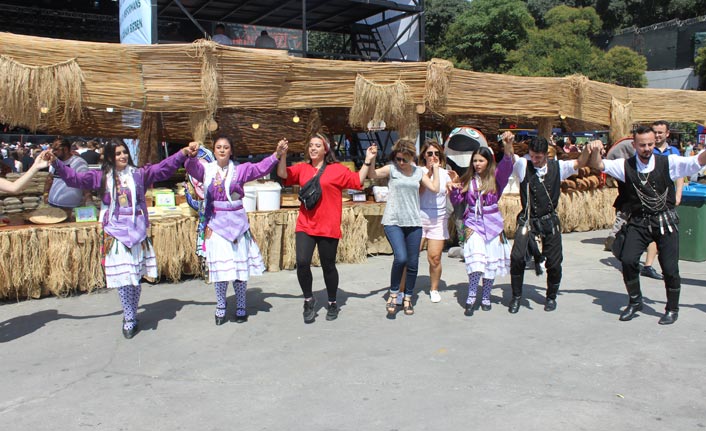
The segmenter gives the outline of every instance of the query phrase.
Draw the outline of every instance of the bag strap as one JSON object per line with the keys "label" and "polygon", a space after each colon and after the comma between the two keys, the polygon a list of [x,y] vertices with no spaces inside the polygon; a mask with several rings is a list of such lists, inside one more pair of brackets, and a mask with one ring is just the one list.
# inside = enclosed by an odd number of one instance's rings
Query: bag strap
{"label": "bag strap", "polygon": [[312,178],[319,178],[323,173],[327,165],[325,162],[324,162],[322,166],[318,171],[314,177]]}

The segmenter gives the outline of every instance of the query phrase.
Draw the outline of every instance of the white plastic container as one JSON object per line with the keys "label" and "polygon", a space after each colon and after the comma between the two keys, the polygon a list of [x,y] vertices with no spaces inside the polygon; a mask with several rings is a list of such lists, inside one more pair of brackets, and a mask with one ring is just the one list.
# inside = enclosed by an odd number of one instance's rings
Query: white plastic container
{"label": "white plastic container", "polygon": [[281,186],[274,182],[266,182],[257,186],[257,211],[266,211],[279,210],[281,202]]}
{"label": "white plastic container", "polygon": [[256,211],[257,207],[257,187],[254,185],[247,185],[247,184],[243,186],[244,191],[244,195],[242,200],[244,209],[248,212],[252,212]]}
{"label": "white plastic container", "polygon": [[374,186],[373,189],[374,198],[376,202],[386,202],[388,197],[389,189],[387,186]]}

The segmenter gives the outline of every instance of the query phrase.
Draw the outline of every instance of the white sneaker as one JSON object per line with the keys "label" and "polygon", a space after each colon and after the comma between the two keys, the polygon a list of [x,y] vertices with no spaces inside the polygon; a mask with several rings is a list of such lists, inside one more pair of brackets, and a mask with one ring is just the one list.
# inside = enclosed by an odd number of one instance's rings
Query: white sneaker
{"label": "white sneaker", "polygon": [[463,253],[464,251],[462,247],[451,247],[447,253],[449,258],[462,258],[464,257]]}
{"label": "white sneaker", "polygon": [[432,303],[437,303],[441,301],[441,296],[438,290],[431,290],[430,293],[430,298]]}

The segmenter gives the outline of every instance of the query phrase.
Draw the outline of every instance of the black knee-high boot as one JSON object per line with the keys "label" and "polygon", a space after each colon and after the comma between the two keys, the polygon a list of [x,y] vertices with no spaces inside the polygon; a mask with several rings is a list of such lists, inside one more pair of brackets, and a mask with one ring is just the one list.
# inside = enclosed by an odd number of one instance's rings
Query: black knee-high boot
{"label": "black knee-high boot", "polygon": [[513,314],[517,313],[519,310],[522,293],[523,277],[523,273],[518,275],[511,275],[511,283],[513,296],[509,305],[508,311]]}
{"label": "black knee-high boot", "polygon": [[668,311],[673,311],[678,312],[679,308],[680,288],[668,288],[667,291],[667,304],[665,309]]}
{"label": "black knee-high boot", "polygon": [[628,321],[632,319],[638,311],[642,310],[643,305],[639,279],[631,280],[626,283],[626,287],[629,297],[629,302],[627,306],[624,311],[620,314],[619,320],[624,321]]}
{"label": "black knee-high boot", "polygon": [[560,285],[559,283],[548,283],[547,286],[546,296],[546,300],[544,310],[547,311],[554,311],[557,306],[556,302],[556,298]]}
{"label": "black knee-high boot", "polygon": [[667,304],[665,309],[665,313],[660,319],[658,324],[664,325],[671,324],[675,322],[678,318],[679,302],[680,292],[680,288],[667,288]]}

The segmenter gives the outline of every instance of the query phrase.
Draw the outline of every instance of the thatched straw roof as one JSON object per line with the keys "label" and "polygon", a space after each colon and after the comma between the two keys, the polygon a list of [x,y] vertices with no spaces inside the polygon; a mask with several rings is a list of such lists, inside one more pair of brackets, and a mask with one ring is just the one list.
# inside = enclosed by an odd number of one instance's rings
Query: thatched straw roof
{"label": "thatched straw roof", "polygon": [[[390,84],[404,83],[404,91],[394,92],[409,108],[402,118],[385,120],[391,125],[412,121],[411,128],[438,124],[441,129],[474,120],[492,125],[502,118],[558,124],[561,117],[613,129],[621,135],[635,123],[662,119],[703,123],[706,110],[706,93],[680,90],[632,89],[590,81],[584,77],[536,78],[489,74],[454,69],[444,60],[421,63],[378,63],[306,59],[288,56],[286,52],[221,46],[208,41],[173,45],[123,45],[49,39],[0,33],[0,56],[8,61],[0,62],[0,122],[37,128],[51,133],[138,137],[140,124],[131,124],[121,115],[132,110],[156,114],[144,116],[155,121],[147,135],[175,141],[187,141],[206,132],[212,118],[221,126],[214,134],[226,133],[236,137],[238,152],[264,152],[273,149],[278,139],[287,135],[295,151],[313,125],[309,118],[318,117],[332,131],[352,130],[345,117],[353,105],[381,99],[373,94],[375,88],[386,89]],[[38,111],[45,108],[36,125],[15,105],[3,102],[9,91],[16,92],[23,87],[27,105]],[[60,76],[52,86],[41,85],[44,100],[32,94],[30,69],[47,72],[40,76]],[[81,83],[80,115],[68,115],[74,107],[76,82]],[[356,78],[374,84],[365,88],[365,95],[356,94]],[[72,60],[79,68],[58,69]],[[29,70],[25,74],[17,72],[17,64]],[[291,120],[295,113],[302,119],[296,125]],[[261,125],[257,131],[250,126],[254,121]],[[375,108],[356,111],[375,113]],[[55,93],[47,97],[47,87]],[[12,64],[13,68],[2,68],[4,64]]]}

